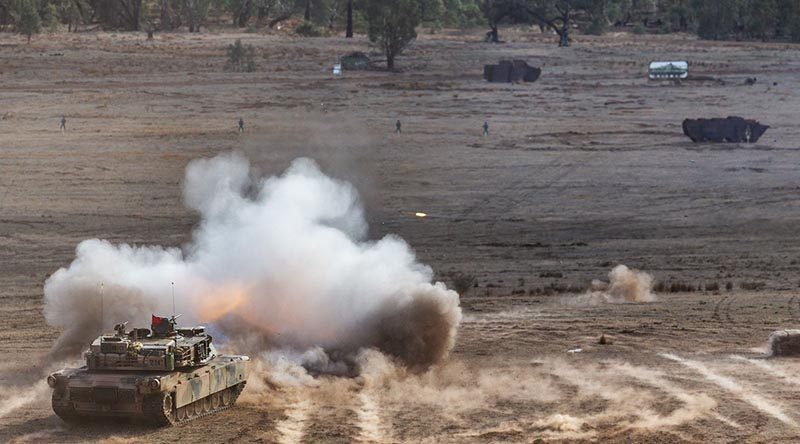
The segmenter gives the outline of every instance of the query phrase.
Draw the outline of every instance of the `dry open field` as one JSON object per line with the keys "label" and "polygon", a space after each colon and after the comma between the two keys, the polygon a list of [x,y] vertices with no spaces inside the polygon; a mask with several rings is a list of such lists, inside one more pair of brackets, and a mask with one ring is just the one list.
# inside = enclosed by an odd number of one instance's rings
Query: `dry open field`
{"label": "dry open field", "polygon": [[[88,33],[40,37],[28,46],[18,37],[0,33],[0,442],[536,442],[800,442],[800,360],[758,359],[771,330],[798,327],[800,316],[800,45],[702,42],[685,36],[630,36],[578,37],[573,47],[559,50],[551,37],[508,30],[503,46],[480,43],[480,32],[424,34],[399,61],[403,73],[353,72],[334,80],[328,72],[337,55],[367,47],[365,39],[306,39],[263,34],[163,34],[148,42],[143,34]],[[364,198],[372,238],[393,232],[403,237],[444,280],[452,273],[474,274],[479,284],[461,297],[464,319],[449,363],[424,375],[401,377],[320,378],[312,385],[259,390],[253,382],[236,408],[202,420],[162,430],[112,422],[71,428],[50,411],[42,361],[60,332],[44,324],[42,286],[49,274],[71,262],[77,242],[96,237],[118,242],[179,246],[189,239],[197,217],[181,204],[181,180],[188,161],[230,150],[241,150],[265,174],[278,174],[297,156],[315,157],[326,172],[354,183]],[[650,272],[657,281],[720,285],[720,292],[660,293],[655,303],[591,304],[582,294],[550,293],[545,287],[584,289],[619,263]],[[680,132],[684,117],[751,117],[772,126],[757,144],[695,145]],[[490,85],[481,81],[482,64],[518,57],[543,67],[542,79],[531,85]],[[717,75],[726,82],[653,83],[645,80],[648,60],[688,59],[693,74]],[[223,73],[224,47],[237,37],[257,48],[258,73]],[[492,125],[489,138],[479,135],[484,119]],[[67,133],[57,130],[61,115],[67,115]],[[403,134],[393,134],[395,119],[403,120]],[[236,120],[245,119],[246,132],[237,135]],[[756,76],[758,83],[745,87],[744,78]],[[426,220],[412,217],[417,210],[430,214]],[[602,333],[613,343],[596,344]]]}

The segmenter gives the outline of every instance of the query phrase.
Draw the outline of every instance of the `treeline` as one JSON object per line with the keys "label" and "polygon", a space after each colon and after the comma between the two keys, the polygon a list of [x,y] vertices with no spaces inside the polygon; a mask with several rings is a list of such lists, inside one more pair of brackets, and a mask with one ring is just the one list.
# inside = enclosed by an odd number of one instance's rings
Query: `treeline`
{"label": "treeline", "polygon": [[[227,20],[235,27],[273,27],[280,22],[293,17],[303,18],[314,25],[334,30],[338,27],[344,28],[349,22],[363,32],[366,28],[365,13],[370,0],[0,0],[0,31],[15,30],[21,23],[26,11],[33,10],[37,12],[42,29],[54,29],[61,25],[69,31],[77,30],[81,26],[98,26],[104,29],[126,30],[135,31],[142,30],[167,31],[185,28],[190,31],[197,31],[209,23]],[[479,0],[418,0],[418,11],[413,11],[427,25],[438,27],[454,27],[477,26],[485,23]]]}
{"label": "treeline", "polygon": [[638,33],[660,33],[683,32],[696,33],[700,38],[717,40],[737,39],[786,40],[800,42],[800,0],[483,0],[480,7],[495,33],[497,26],[504,23],[523,23],[537,25],[543,30],[549,29],[562,36],[562,43],[566,43],[564,34],[577,27],[586,34],[600,34],[613,29],[623,29]]}
{"label": "treeline", "polygon": [[[416,22],[433,29],[445,27],[490,26],[490,40],[499,40],[498,28],[506,24],[530,24],[558,34],[562,44],[568,44],[570,31],[576,28],[585,33],[598,34],[614,29],[624,29],[638,33],[693,32],[705,39],[751,39],[800,41],[800,0],[413,0],[411,7],[401,13],[414,15]],[[72,31],[88,26],[96,26],[104,29],[162,31],[181,29],[197,31],[211,23],[229,22],[233,27],[273,27],[285,20],[295,17],[304,19],[307,25],[335,32],[367,32],[369,7],[382,3],[392,6],[392,0],[0,0],[0,31],[15,31],[30,35],[43,29]]]}

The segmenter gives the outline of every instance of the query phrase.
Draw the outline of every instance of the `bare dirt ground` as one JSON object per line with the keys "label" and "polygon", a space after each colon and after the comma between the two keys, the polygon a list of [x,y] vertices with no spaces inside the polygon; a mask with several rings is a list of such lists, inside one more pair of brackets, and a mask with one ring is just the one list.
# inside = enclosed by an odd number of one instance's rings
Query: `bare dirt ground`
{"label": "bare dirt ground", "polygon": [[[481,44],[479,32],[423,35],[399,62],[403,73],[351,72],[336,80],[328,73],[338,54],[367,48],[365,39],[307,39],[255,34],[160,35],[92,33],[40,37],[30,45],[6,33],[0,39],[0,442],[536,442],[798,442],[800,438],[800,360],[758,358],[770,331],[800,324],[800,194],[800,46],[783,44],[702,42],[683,36],[578,38],[572,48],[558,49],[551,37],[508,30],[505,45]],[[95,237],[121,242],[178,246],[188,240],[197,217],[182,205],[180,184],[187,161],[233,149],[241,150],[265,173],[279,173],[297,156],[312,156],[330,173],[353,182],[365,198],[372,237],[398,233],[444,278],[453,272],[474,275],[479,283],[462,297],[465,316],[450,363],[423,376],[389,377],[379,371],[354,379],[320,378],[313,384],[270,391],[253,383],[234,410],[164,430],[113,422],[75,427],[64,425],[51,411],[41,363],[59,332],[44,324],[42,286],[48,275],[71,262],[77,242]],[[617,262],[650,272],[657,281],[721,285],[721,292],[659,294],[657,303],[589,304],[580,294],[547,294],[545,287],[586,287],[590,279],[602,279]],[[731,115],[757,119],[771,127],[758,144],[695,145],[680,132],[683,118]],[[481,81],[482,64],[518,57],[543,67],[542,79],[531,85],[490,85]],[[687,59],[693,73],[720,76],[725,82],[656,83],[646,81],[646,64],[652,59]],[[223,73],[224,47],[237,38],[257,47],[259,72],[250,74]],[[491,136],[480,137],[483,120],[491,124]],[[246,133],[236,134],[236,120],[245,118]],[[393,134],[395,119],[403,120],[403,134]],[[67,132],[57,130],[61,115],[67,116]],[[744,78],[756,76],[758,83],[745,87]],[[431,215],[423,220],[412,216],[417,210]],[[596,344],[601,333],[612,343]]]}

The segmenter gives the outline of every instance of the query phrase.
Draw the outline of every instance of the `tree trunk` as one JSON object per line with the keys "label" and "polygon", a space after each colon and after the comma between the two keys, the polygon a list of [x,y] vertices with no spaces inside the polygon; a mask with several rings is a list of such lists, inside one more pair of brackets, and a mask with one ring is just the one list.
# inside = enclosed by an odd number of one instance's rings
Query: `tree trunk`
{"label": "tree trunk", "polygon": [[239,27],[245,27],[250,19],[251,1],[249,0],[245,0],[243,3],[241,8],[236,18],[235,25]]}
{"label": "tree trunk", "polygon": [[160,21],[160,28],[163,30],[169,30],[173,29],[172,27],[172,23],[169,5],[168,0],[161,0]]}
{"label": "tree trunk", "polygon": [[562,25],[561,32],[559,33],[560,37],[559,46],[562,47],[569,47],[569,30],[570,8],[568,2],[564,11],[563,10]]}
{"label": "tree trunk", "polygon": [[[526,7],[527,12],[540,23],[540,27],[544,24],[558,34],[559,38],[559,46],[564,47],[569,46],[569,33],[570,5],[568,1],[563,11],[559,6],[555,7],[561,16],[553,19],[550,19],[545,16],[541,15],[536,11]],[[558,20],[561,20],[561,26],[556,25]]]}
{"label": "tree trunk", "polygon": [[139,23],[141,12],[142,0],[130,0],[127,2],[124,0],[118,0],[122,10],[120,13],[121,18],[128,22],[128,29],[132,31],[139,31],[140,27]]}
{"label": "tree trunk", "polygon": [[131,24],[134,31],[140,31],[140,20],[141,12],[142,0],[132,0],[133,5],[132,6],[132,11]]}
{"label": "tree trunk", "polygon": [[353,0],[348,0],[347,5],[347,21],[346,34],[346,38],[353,38]]}
{"label": "tree trunk", "polygon": [[259,2],[257,9],[257,26],[261,27],[267,19],[270,13],[270,9],[264,2]]}
{"label": "tree trunk", "polygon": [[494,24],[490,25],[491,30],[490,31],[486,33],[485,41],[491,43],[498,43],[500,42],[499,37],[498,25],[497,24]]}
{"label": "tree trunk", "polygon": [[306,0],[304,15],[304,20],[306,21],[310,21],[311,19],[311,0]]}
{"label": "tree trunk", "polygon": [[394,56],[392,55],[387,55],[387,68],[389,71],[393,71],[394,69]]}

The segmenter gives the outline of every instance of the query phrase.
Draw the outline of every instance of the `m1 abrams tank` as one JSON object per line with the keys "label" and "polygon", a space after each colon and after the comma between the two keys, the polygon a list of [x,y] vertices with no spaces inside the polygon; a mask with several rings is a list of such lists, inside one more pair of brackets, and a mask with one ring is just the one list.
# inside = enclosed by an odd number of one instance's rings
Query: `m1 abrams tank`
{"label": "m1 abrams tank", "polygon": [[176,317],[166,318],[153,316],[151,328],[135,328],[126,332],[126,323],[116,325],[114,335],[103,335],[95,339],[84,356],[87,364],[83,367],[59,371],[48,376],[47,383],[53,389],[52,406],[55,413],[66,422],[77,422],[84,418],[103,417],[139,418],[160,426],[183,422],[228,408],[234,404],[245,385],[249,357],[218,355],[204,327],[176,328]]}

